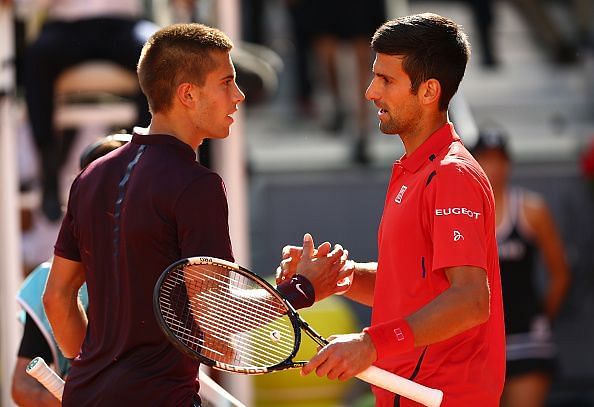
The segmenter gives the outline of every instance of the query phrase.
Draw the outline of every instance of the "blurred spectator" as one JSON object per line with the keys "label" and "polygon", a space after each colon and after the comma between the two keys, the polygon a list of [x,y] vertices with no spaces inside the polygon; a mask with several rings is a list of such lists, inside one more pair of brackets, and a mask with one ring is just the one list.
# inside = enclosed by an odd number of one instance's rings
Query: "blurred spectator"
{"label": "blurred spectator", "polygon": [[[22,308],[20,319],[24,326],[23,334],[17,356],[17,360],[13,374],[12,391],[12,398],[20,407],[37,406],[60,406],[60,402],[42,385],[35,379],[26,373],[26,367],[31,360],[38,356],[43,358],[48,364],[52,364],[55,371],[63,378],[69,370],[70,363],[61,353],[55,341],[41,301],[42,296],[52,262],[45,262],[38,266],[27,278],[23,283],[17,295],[17,300]],[[84,285],[79,293],[82,303],[86,307],[88,303],[86,285]]]}
{"label": "blurred spectator", "polygon": [[[69,360],[65,358],[58,347],[53,335],[41,300],[51,266],[51,260],[41,264],[28,276],[21,286],[17,295],[17,300],[22,308],[20,319],[24,325],[24,329],[13,374],[12,393],[13,400],[21,407],[34,406],[59,406],[60,402],[42,385],[26,373],[26,367],[30,361],[36,357],[40,356],[49,364],[53,364],[54,369],[62,378],[67,374],[70,367]],[[117,134],[102,138],[87,147],[80,156],[80,169],[84,168],[94,160],[118,148],[130,140],[130,135],[124,134]],[[79,294],[83,305],[86,309],[88,302],[86,284],[81,287]]]}
{"label": "blurred spectator", "polygon": [[[491,182],[495,198],[497,227],[496,231],[499,251],[504,306],[507,349],[506,383],[502,399],[502,407],[539,407],[545,404],[552,378],[556,369],[556,350],[551,331],[550,322],[558,313],[567,292],[570,277],[562,243],[547,205],[538,194],[508,185],[511,162],[505,134],[500,129],[485,129],[480,132],[473,153]],[[538,252],[542,253],[548,273],[548,280],[542,301],[536,285],[536,256]]]}
{"label": "blurred spectator", "polygon": [[[551,55],[553,62],[560,64],[571,64],[577,62],[578,58],[578,51],[577,40],[571,37],[559,27],[545,1],[539,0],[511,0],[523,16],[537,39],[541,41]],[[583,24],[589,25],[590,23],[588,14],[580,16],[580,14],[584,12],[584,8],[591,8],[585,3],[590,3],[592,0],[571,0],[576,14],[572,13],[572,19]],[[580,29],[587,30],[585,26]],[[563,0],[562,4],[568,3]]]}
{"label": "blurred spectator", "polygon": [[364,2],[359,0],[326,0],[322,2],[311,0],[300,0],[303,13],[300,17],[304,25],[304,29],[309,33],[321,72],[331,96],[333,106],[325,127],[328,131],[336,133],[343,128],[347,113],[344,89],[348,87],[339,81],[339,57],[341,43],[345,42],[353,49],[356,61],[356,76],[355,80],[357,104],[354,108],[356,112],[356,140],[352,158],[358,163],[369,163],[367,147],[368,107],[366,101],[363,96],[369,83],[371,68],[372,55],[370,45],[371,37],[377,28],[386,21],[384,0],[369,0]]}
{"label": "blurred spectator", "polygon": [[493,0],[468,0],[471,6],[473,13],[475,24],[478,31],[480,43],[481,59],[482,64],[487,67],[495,67],[498,65],[493,38],[494,8]]}
{"label": "blurred spectator", "polygon": [[[568,8],[569,17],[572,21],[573,30],[567,31],[561,28],[557,22],[547,1],[539,0],[510,0],[525,20],[537,41],[541,42],[549,53],[553,62],[560,64],[571,64],[577,62],[580,47],[588,47],[592,45],[592,18],[593,4],[592,0],[582,0],[560,1],[558,3]],[[495,42],[493,35],[493,28],[496,20],[495,5],[494,0],[466,0],[471,7],[480,42],[481,62],[488,67],[496,67],[499,62],[497,58]]]}
{"label": "blurred spectator", "polygon": [[310,66],[311,33],[308,27],[308,5],[307,0],[286,0],[287,8],[292,24],[293,38],[295,49],[295,57],[296,93],[298,108],[300,113],[305,116],[312,116],[314,112],[313,101],[313,87]]}
{"label": "blurred spectator", "polygon": [[[42,210],[46,217],[53,222],[61,217],[58,174],[66,153],[61,146],[62,140],[58,135],[54,126],[54,85],[60,74],[70,67],[89,60],[105,60],[114,62],[134,72],[143,44],[156,29],[153,24],[142,19],[143,7],[141,0],[47,0],[43,2],[46,19],[37,38],[30,44],[26,52],[24,63],[25,76],[24,81],[26,101],[33,135],[40,159],[42,187]],[[137,98],[138,125],[148,125],[150,117],[146,100],[139,91]]]}

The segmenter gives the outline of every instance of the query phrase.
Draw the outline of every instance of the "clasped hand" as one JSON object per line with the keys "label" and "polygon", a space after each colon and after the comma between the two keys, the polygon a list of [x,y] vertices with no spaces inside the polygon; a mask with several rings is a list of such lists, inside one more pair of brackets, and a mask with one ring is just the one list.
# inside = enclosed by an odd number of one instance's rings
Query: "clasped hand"
{"label": "clasped hand", "polygon": [[311,282],[315,291],[315,301],[319,301],[333,294],[341,294],[348,290],[353,280],[354,262],[348,259],[348,251],[336,244],[331,252],[331,246],[329,242],[324,242],[316,249],[311,234],[305,234],[302,247],[289,245],[284,247],[282,251],[282,260],[276,271],[276,283],[279,284],[297,274],[303,275]]}

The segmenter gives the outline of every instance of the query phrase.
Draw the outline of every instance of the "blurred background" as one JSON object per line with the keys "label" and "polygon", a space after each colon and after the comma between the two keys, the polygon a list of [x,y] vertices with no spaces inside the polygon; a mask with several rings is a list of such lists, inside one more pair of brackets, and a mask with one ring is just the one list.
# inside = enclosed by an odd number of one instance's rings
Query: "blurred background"
{"label": "blurred background", "polygon": [[[393,162],[404,153],[399,138],[379,133],[373,104],[363,101],[363,92],[371,76],[372,55],[368,47],[370,33],[387,18],[428,11],[455,19],[468,34],[474,51],[463,83],[450,108],[450,117],[466,145],[472,146],[481,128],[500,128],[508,134],[513,162],[512,182],[543,194],[562,236],[572,277],[571,289],[553,326],[560,364],[548,399],[548,406],[594,406],[594,236],[594,2],[590,0],[395,0],[340,2],[304,0],[166,1],[144,2],[143,16],[159,25],[177,21],[197,21],[220,27],[231,35],[237,46],[233,55],[239,83],[248,98],[230,139],[201,150],[201,161],[221,172],[228,188],[232,222],[237,259],[263,276],[272,276],[284,244],[299,244],[305,231],[312,233],[316,242],[342,243],[354,260],[367,261],[376,259],[376,233]],[[2,78],[0,82],[2,147],[1,192],[2,196],[2,257],[9,257],[2,269],[2,405],[10,405],[8,369],[20,329],[13,314],[14,290],[30,270],[51,256],[61,217],[47,208],[41,153],[34,140],[25,100],[26,93],[36,92],[24,83],[27,50],[42,26],[44,15],[34,1],[1,1]],[[137,89],[131,72],[92,62],[81,71],[75,66],[56,80],[54,121],[60,145],[58,202],[65,203],[69,184],[76,174],[80,152],[96,138],[138,124],[132,95]],[[336,383],[291,372],[257,377],[241,388],[254,406],[370,406],[368,385],[354,381]],[[369,323],[369,310],[339,298],[331,298],[302,313],[324,335],[357,330]],[[546,287],[547,274],[540,265],[536,285]],[[313,353],[313,345],[299,353],[305,357]],[[367,27],[354,28],[364,21]]]}

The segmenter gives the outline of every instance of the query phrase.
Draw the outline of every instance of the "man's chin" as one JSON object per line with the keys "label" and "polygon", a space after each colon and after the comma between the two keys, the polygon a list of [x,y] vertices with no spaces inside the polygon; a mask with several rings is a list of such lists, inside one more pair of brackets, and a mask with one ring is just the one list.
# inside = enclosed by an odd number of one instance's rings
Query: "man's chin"
{"label": "man's chin", "polygon": [[384,134],[390,135],[394,135],[398,134],[398,130],[395,128],[391,126],[382,125],[382,123],[379,124],[380,131]]}

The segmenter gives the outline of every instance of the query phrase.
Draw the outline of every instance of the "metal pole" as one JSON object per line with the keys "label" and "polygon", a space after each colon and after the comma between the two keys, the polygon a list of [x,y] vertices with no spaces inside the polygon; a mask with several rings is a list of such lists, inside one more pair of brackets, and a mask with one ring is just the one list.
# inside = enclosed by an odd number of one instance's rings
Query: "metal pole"
{"label": "metal pole", "polygon": [[[230,135],[226,140],[212,143],[212,153],[215,169],[222,177],[226,186],[229,205],[229,215],[230,232],[235,259],[240,264],[249,265],[250,260],[249,229],[249,217],[247,193],[247,183],[245,159],[244,126],[244,116],[241,108],[234,116],[236,122],[232,125]],[[219,0],[216,4],[217,26],[231,38],[237,48],[241,39],[240,24],[240,5],[238,0]],[[223,375],[224,387],[232,394],[248,406],[253,405],[253,385],[249,376],[233,375]]]}
{"label": "metal pole", "polygon": [[13,119],[15,115],[13,102],[14,92],[14,40],[12,10],[6,5],[0,5],[0,353],[1,405],[7,407],[13,405],[11,394],[11,383],[21,329],[17,321],[17,305],[15,297],[21,278],[21,273],[19,218],[17,194],[18,188],[18,174],[16,158],[15,125]]}

